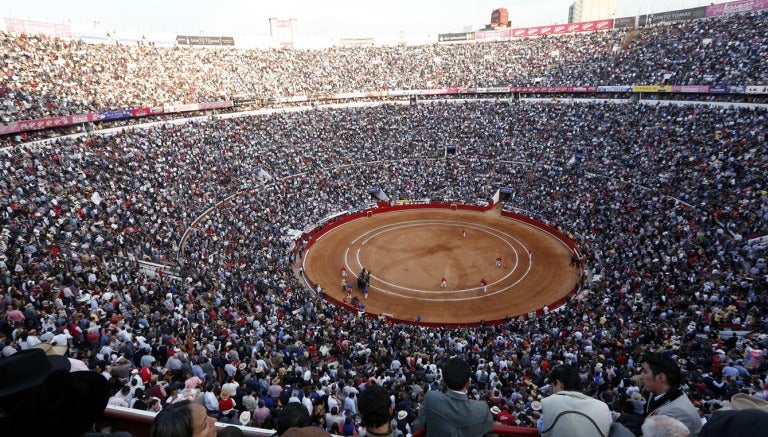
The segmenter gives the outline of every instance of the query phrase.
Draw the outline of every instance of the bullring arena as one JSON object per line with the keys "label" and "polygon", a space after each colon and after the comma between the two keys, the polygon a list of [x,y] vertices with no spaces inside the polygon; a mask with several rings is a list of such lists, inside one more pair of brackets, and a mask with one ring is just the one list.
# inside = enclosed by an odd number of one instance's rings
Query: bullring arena
{"label": "bullring arena", "polygon": [[[67,419],[83,419],[78,425],[147,437],[160,412],[181,400],[202,403],[219,430],[233,425],[250,437],[274,436],[284,410],[299,397],[311,423],[334,435],[363,435],[365,426],[342,431],[330,405],[344,409],[344,423],[359,425],[355,393],[380,385],[395,402],[391,421],[396,437],[427,435],[418,414],[429,391],[445,389],[439,368],[449,356],[460,356],[472,367],[467,397],[509,413],[495,413],[495,434],[535,437],[547,396],[553,395],[552,368],[564,364],[577,372],[590,402],[603,402],[614,416],[642,412],[655,398],[640,367],[647,353],[661,353],[680,369],[692,425],[718,423],[719,408],[737,394],[768,400],[768,57],[768,2],[741,0],[688,9],[560,26],[536,26],[518,37],[499,29],[452,34],[427,44],[370,45],[309,50],[185,46],[224,40],[210,37],[126,41],[122,32],[88,42],[66,34],[67,26],[8,19],[0,21],[0,193],[0,434],[80,436],[63,428]],[[88,394],[50,386],[82,375],[90,383],[74,385]],[[86,399],[94,399],[91,415],[80,417]]]}
{"label": "bullring arena", "polygon": [[[365,304],[365,312],[403,321],[411,321],[443,326],[476,324],[480,322],[499,322],[507,318],[531,313],[560,301],[574,289],[580,278],[581,269],[571,262],[575,253],[551,230],[501,215],[499,207],[484,211],[452,210],[444,206],[427,209],[393,209],[384,213],[362,214],[321,234],[307,251],[303,265],[309,279],[323,288],[328,299],[356,310],[356,306],[347,297],[347,286],[351,289],[350,297]],[[355,280],[363,269],[371,271],[368,298],[363,295]],[[443,277],[447,282],[441,287]]]}

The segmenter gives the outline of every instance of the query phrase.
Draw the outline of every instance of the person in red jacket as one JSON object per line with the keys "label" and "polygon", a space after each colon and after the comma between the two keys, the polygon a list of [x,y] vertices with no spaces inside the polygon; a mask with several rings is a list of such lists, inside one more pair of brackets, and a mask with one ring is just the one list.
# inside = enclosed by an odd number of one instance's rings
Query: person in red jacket
{"label": "person in red jacket", "polygon": [[509,410],[509,406],[505,404],[497,415],[497,421],[502,424],[512,426],[514,425],[515,417],[511,414]]}
{"label": "person in red jacket", "polygon": [[219,402],[219,410],[223,416],[225,414],[234,408],[236,404],[234,400],[231,396],[229,390],[222,390],[219,396],[220,397]]}

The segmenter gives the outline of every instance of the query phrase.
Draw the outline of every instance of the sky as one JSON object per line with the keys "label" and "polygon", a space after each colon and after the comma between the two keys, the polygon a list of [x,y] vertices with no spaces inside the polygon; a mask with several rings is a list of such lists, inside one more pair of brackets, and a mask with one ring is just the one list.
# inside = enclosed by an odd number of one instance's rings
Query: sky
{"label": "sky", "polygon": [[[127,1],[105,0],[11,0],[0,5],[0,16],[39,21],[69,24],[78,35],[109,33],[131,39],[135,34],[156,35],[180,35],[233,36],[240,46],[243,41],[253,41],[254,45],[270,39],[269,18],[295,19],[295,42],[297,46],[320,46],[332,44],[342,38],[375,38],[377,43],[394,42],[400,40],[437,42],[437,34],[478,30],[490,21],[491,12],[498,8],[507,8],[513,28],[563,23],[567,22],[568,8],[573,0],[506,1],[502,0],[367,0],[361,1],[339,0],[291,0],[273,1],[251,0],[135,0]],[[724,0],[618,0],[618,17],[703,6]]]}

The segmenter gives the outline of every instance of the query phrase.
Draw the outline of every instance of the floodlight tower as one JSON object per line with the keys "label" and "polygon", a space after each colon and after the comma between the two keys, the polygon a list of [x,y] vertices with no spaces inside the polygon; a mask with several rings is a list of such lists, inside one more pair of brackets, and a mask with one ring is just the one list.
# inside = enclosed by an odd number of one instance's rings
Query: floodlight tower
{"label": "floodlight tower", "polygon": [[290,49],[294,47],[296,32],[296,27],[297,19],[293,18],[287,19],[269,18],[270,28],[270,35],[274,43],[280,48],[286,48]]}

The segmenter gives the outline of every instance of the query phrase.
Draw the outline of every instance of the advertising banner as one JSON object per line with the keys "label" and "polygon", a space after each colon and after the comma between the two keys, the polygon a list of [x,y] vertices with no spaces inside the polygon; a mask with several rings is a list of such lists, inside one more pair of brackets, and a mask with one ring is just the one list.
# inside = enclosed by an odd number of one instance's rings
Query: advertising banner
{"label": "advertising banner", "polygon": [[[162,107],[145,107],[122,110],[116,110],[57,117],[12,122],[7,124],[0,124],[0,135],[43,129],[47,129],[72,125],[90,122],[97,122],[105,120],[112,120],[151,115],[163,114],[166,110]],[[176,112],[208,109],[225,108],[233,106],[232,101],[208,102],[207,103],[169,106],[170,112]]]}
{"label": "advertising banner", "polygon": [[102,120],[108,120],[128,118],[132,117],[131,110],[111,110],[109,111],[103,111],[98,113],[102,116]]}
{"label": "advertising banner", "polygon": [[102,120],[104,116],[97,113],[88,113],[68,116],[67,116],[11,122],[6,124],[0,124],[0,135],[29,131],[34,130],[53,128],[89,122],[94,122]]}
{"label": "advertising banner", "polygon": [[597,92],[598,87],[584,86],[575,87],[573,86],[514,86],[509,88],[509,92],[530,93],[588,93]]}
{"label": "advertising banner", "polygon": [[598,86],[597,88],[597,92],[630,92],[632,91],[632,87],[630,86]]}
{"label": "advertising banner", "polygon": [[304,102],[308,100],[307,96],[301,95],[299,96],[281,97],[277,97],[273,99],[272,98],[273,102],[278,103],[293,103]]}
{"label": "advertising banner", "polygon": [[673,85],[671,90],[672,92],[687,93],[708,93],[710,87],[706,85],[697,85],[677,86]]}
{"label": "advertising banner", "polygon": [[616,29],[630,29],[635,27],[636,17],[623,17],[614,19],[613,28]]}
{"label": "advertising banner", "polygon": [[176,35],[176,43],[180,45],[203,45],[226,46],[234,46],[234,37],[218,36],[202,36],[180,35]]}
{"label": "advertising banner", "polygon": [[421,90],[391,90],[388,95],[391,96],[405,96],[422,95]]}
{"label": "advertising banner", "polygon": [[540,87],[528,86],[512,86],[514,87],[510,87],[510,92],[529,93],[534,93],[539,92]]}
{"label": "advertising banner", "polygon": [[88,113],[75,115],[69,117],[69,124],[77,124],[89,122],[97,122],[103,119],[103,116],[97,113]]}
{"label": "advertising banner", "polygon": [[199,110],[204,110],[224,108],[232,107],[233,105],[232,101],[220,101],[216,102],[209,102],[201,103],[197,104]]}
{"label": "advertising banner", "polygon": [[440,89],[431,89],[421,90],[421,95],[444,95],[448,93],[448,89],[447,88],[444,88]]}
{"label": "advertising banner", "polygon": [[469,89],[469,92],[474,92],[472,91],[479,93],[505,93],[510,92],[510,88],[508,87],[481,87],[479,88]]}
{"label": "advertising banner", "polygon": [[728,93],[729,91],[729,87],[725,85],[716,85],[714,86],[710,86],[709,88],[709,92],[712,93]]}
{"label": "advertising banner", "polygon": [[717,4],[706,7],[706,17],[714,16],[759,10],[768,8],[768,0],[743,0],[733,2]]}
{"label": "advertising banner", "polygon": [[143,107],[145,108],[135,108],[131,110],[131,116],[134,117],[141,117],[152,114],[151,113],[151,108],[147,107]]}
{"label": "advertising banner", "polygon": [[438,42],[452,42],[467,41],[471,41],[475,39],[475,32],[461,32],[459,33],[446,33],[438,35]]}
{"label": "advertising banner", "polygon": [[597,87],[591,86],[573,86],[575,87],[571,87],[571,92],[578,93],[592,93],[597,92]]}
{"label": "advertising banner", "polygon": [[637,86],[631,86],[632,92],[671,92],[672,88],[670,85],[663,86],[653,85],[637,85]]}
{"label": "advertising banner", "polygon": [[503,29],[501,30],[483,30],[475,32],[475,36],[477,40],[493,40],[506,39],[511,37],[512,29]]}
{"label": "advertising banner", "polygon": [[181,112],[194,111],[199,109],[199,104],[180,104],[178,105],[164,105],[163,110],[164,108],[164,113],[170,113]]}
{"label": "advertising banner", "polygon": [[13,122],[6,124],[0,124],[0,134],[4,134],[42,129],[70,125],[70,116],[62,116],[58,117],[30,120],[17,122]]}
{"label": "advertising banner", "polygon": [[704,18],[706,15],[706,7],[699,7],[695,8],[685,9],[680,10],[670,11],[653,14],[641,15],[637,24],[641,27],[648,26],[665,22],[680,21],[691,20],[699,18]]}
{"label": "advertising banner", "polygon": [[762,85],[758,86],[746,86],[744,92],[747,94],[768,94],[768,85]]}
{"label": "advertising banner", "polygon": [[572,92],[573,87],[569,86],[545,86],[543,87],[539,87],[539,91],[537,92],[550,93],[565,93]]}
{"label": "advertising banner", "polygon": [[5,25],[8,32],[16,34],[43,35],[52,36],[62,38],[72,38],[72,33],[69,25],[59,24],[19,19],[11,18],[4,18]]}
{"label": "advertising banner", "polygon": [[607,19],[567,24],[551,25],[511,29],[511,37],[528,37],[544,35],[562,34],[582,32],[587,32],[603,30],[610,30],[613,26],[613,19]]}

